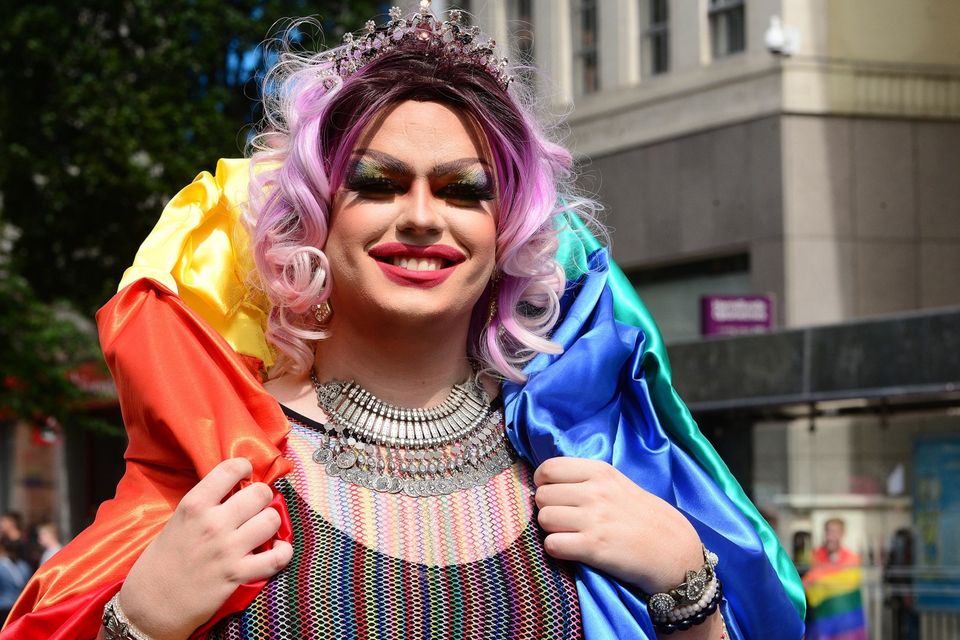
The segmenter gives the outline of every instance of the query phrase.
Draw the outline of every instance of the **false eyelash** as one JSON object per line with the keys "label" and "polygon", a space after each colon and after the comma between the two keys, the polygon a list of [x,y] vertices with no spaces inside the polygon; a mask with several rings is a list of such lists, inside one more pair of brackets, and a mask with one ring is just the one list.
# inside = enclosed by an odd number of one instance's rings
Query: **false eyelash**
{"label": "false eyelash", "polygon": [[456,199],[488,201],[494,199],[495,195],[489,187],[466,182],[455,182],[447,185],[440,190],[440,194]]}
{"label": "false eyelash", "polygon": [[400,188],[398,184],[394,181],[384,177],[368,176],[352,176],[346,180],[346,187],[352,191],[363,192],[392,193]]}
{"label": "false eyelash", "polygon": [[441,191],[466,199],[481,200],[492,200],[495,196],[492,177],[485,171],[477,166],[458,173]]}

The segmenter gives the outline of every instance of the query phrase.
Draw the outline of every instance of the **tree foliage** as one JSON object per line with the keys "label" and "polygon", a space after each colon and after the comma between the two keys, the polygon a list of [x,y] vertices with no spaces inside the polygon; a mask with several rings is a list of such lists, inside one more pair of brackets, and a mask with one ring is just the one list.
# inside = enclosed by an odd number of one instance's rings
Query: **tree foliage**
{"label": "tree foliage", "polygon": [[111,430],[110,426],[104,424],[86,411],[90,403],[101,400],[75,383],[71,376],[82,363],[101,365],[92,323],[80,317],[65,304],[49,305],[38,300],[26,279],[11,269],[9,251],[18,234],[14,228],[4,222],[0,215],[0,352],[3,356],[0,360],[0,421],[18,419],[37,424],[69,424]]}
{"label": "tree foliage", "polygon": [[108,299],[138,246],[156,220],[165,201],[203,169],[211,169],[217,158],[239,156],[245,143],[247,127],[256,118],[257,76],[264,69],[263,49],[258,47],[279,18],[309,14],[320,16],[329,42],[338,42],[342,25],[355,30],[380,6],[378,2],[282,0],[91,0],[81,3],[50,0],[33,0],[5,10],[0,33],[0,140],[6,153],[0,156],[0,189],[4,217],[21,231],[11,258],[41,300],[67,299],[87,315]]}
{"label": "tree foliage", "polygon": [[91,0],[79,3],[53,0],[3,1],[0,28],[0,143],[0,242],[0,418],[42,421],[51,416],[71,425],[86,420],[82,407],[90,400],[68,377],[79,363],[100,360],[90,317],[114,292],[117,282],[169,197],[218,159],[241,154],[249,125],[257,119],[258,78],[267,63],[261,41],[275,32],[278,19],[309,14],[320,17],[328,42],[338,42],[343,28],[357,29],[382,3],[345,0]]}

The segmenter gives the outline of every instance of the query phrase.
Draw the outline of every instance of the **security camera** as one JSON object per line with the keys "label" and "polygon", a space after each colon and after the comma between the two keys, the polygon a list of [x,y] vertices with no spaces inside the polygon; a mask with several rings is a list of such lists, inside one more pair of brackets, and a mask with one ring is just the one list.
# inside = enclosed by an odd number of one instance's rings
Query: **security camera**
{"label": "security camera", "polygon": [[800,37],[798,30],[793,27],[783,25],[780,16],[773,15],[764,36],[765,44],[768,50],[775,55],[787,57],[793,55],[799,47]]}

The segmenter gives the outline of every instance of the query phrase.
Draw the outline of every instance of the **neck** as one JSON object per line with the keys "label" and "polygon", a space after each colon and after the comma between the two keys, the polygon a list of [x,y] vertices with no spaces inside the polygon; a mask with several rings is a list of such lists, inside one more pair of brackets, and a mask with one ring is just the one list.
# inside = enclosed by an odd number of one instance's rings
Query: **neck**
{"label": "neck", "polygon": [[435,323],[427,327],[380,327],[373,331],[365,327],[352,327],[336,322],[331,327],[331,338],[318,342],[316,351],[315,370],[321,381],[338,380],[353,380],[386,402],[404,407],[427,407],[436,405],[444,400],[452,387],[468,378],[472,372],[465,353],[468,327],[461,323],[457,326],[444,329]]}

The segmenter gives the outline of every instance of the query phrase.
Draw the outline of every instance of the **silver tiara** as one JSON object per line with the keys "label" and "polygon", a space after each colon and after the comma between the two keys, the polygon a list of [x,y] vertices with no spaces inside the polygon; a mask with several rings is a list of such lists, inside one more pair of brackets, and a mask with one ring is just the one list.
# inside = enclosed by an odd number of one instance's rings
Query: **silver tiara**
{"label": "silver tiara", "polygon": [[484,36],[478,27],[463,25],[463,12],[455,9],[449,11],[447,20],[441,22],[430,11],[431,0],[420,0],[419,11],[404,19],[400,7],[392,7],[389,12],[390,21],[379,29],[373,20],[367,21],[364,30],[358,35],[348,31],[343,37],[343,46],[339,47],[325,59],[332,64],[331,73],[346,78],[385,53],[399,49],[421,50],[427,56],[442,57],[460,64],[466,64],[479,68],[493,77],[504,90],[514,78],[506,72],[508,59],[495,56],[495,41]]}

